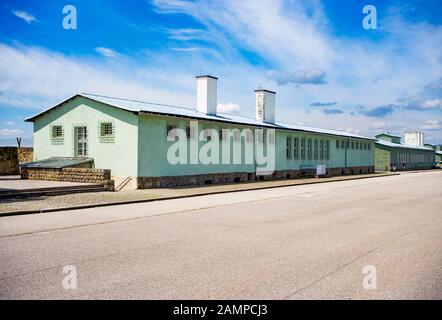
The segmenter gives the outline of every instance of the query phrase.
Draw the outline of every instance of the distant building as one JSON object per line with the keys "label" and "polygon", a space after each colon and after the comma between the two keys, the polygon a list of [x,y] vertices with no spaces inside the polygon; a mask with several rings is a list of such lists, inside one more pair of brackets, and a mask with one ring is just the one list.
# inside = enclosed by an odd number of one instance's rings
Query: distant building
{"label": "distant building", "polygon": [[[389,133],[381,133],[376,136],[377,140],[375,143],[376,146],[375,151],[375,168],[380,171],[399,170],[428,169],[433,167],[435,162],[435,154],[434,149],[413,144],[401,143],[401,137],[393,135]],[[418,140],[411,140],[414,141],[418,141],[424,135],[413,135]]]}
{"label": "distant building", "polygon": [[428,144],[428,143],[424,145],[425,147],[430,148],[434,150],[435,150],[435,162],[436,164],[440,164],[442,161],[442,145],[436,145]]}
{"label": "distant building", "polygon": [[424,145],[424,133],[419,131],[407,131],[409,132],[405,132],[404,139],[405,137],[405,144],[410,145],[421,147],[425,146]]}

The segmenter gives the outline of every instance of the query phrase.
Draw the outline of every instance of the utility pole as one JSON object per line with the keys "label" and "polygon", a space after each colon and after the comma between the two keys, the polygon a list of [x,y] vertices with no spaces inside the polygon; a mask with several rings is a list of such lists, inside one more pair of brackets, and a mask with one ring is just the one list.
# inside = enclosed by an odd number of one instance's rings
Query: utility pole
{"label": "utility pole", "polygon": [[22,147],[21,146],[21,142],[22,138],[20,137],[16,137],[17,145],[18,143],[18,148]]}

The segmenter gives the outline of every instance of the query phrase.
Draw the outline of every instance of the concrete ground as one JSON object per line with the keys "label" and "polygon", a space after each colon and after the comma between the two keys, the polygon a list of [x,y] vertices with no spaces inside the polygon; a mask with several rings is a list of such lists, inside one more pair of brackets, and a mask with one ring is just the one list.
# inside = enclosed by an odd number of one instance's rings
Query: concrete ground
{"label": "concrete ground", "polygon": [[[90,192],[78,194],[72,194],[53,196],[41,196],[29,198],[22,198],[0,199],[0,215],[13,213],[14,214],[29,212],[38,212],[49,210],[67,208],[79,208],[87,206],[104,205],[133,202],[147,201],[199,195],[212,194],[223,192],[250,190],[283,186],[318,183],[346,180],[359,179],[378,176],[388,175],[391,173],[379,173],[373,174],[342,176],[323,178],[292,179],[229,184],[211,185],[177,188],[160,188],[112,192]],[[42,181],[43,183],[49,181]]]}
{"label": "concrete ground", "polygon": [[20,179],[20,176],[0,176],[0,191],[11,190],[16,190],[18,191],[45,188],[63,187],[70,186],[74,186],[91,185],[87,183],[63,182],[57,181],[35,180],[29,180],[25,179],[25,180]]}
{"label": "concrete ground", "polygon": [[[99,208],[6,217],[0,217],[0,299],[20,298],[78,298],[217,299],[303,299],[307,298],[330,299],[442,299],[442,247],[441,172],[428,171],[367,179],[249,191]],[[68,265],[76,267],[77,289],[63,289],[64,277],[75,275]],[[368,275],[378,289],[363,289]]]}

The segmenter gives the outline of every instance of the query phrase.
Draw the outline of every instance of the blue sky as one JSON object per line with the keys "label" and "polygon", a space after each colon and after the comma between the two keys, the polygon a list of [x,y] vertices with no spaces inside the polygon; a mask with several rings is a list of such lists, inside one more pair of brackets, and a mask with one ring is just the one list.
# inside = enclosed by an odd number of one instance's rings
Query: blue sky
{"label": "blue sky", "polygon": [[[254,89],[260,86],[277,92],[276,118],[288,122],[344,130],[370,136],[383,131],[401,135],[408,130],[423,130],[428,142],[442,144],[442,0],[386,1],[323,0],[309,1],[184,1],[180,0],[128,1],[93,0],[65,2],[61,1],[3,0],[0,4],[0,133],[0,144],[12,144],[17,136],[22,136],[29,144],[33,127],[22,119],[55,104],[78,92],[87,92],[192,107],[195,103],[195,74],[208,73],[219,77],[219,110],[253,116],[254,112]],[[368,3],[377,8],[377,29],[365,30],[362,26],[362,9]],[[68,3],[77,8],[77,30],[64,30],[62,9]]]}

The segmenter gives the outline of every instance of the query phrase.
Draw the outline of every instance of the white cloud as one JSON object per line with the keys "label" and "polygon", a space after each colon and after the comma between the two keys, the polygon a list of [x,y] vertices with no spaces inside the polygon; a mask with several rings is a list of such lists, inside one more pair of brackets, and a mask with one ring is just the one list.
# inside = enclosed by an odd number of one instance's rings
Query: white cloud
{"label": "white cloud", "polygon": [[221,103],[217,105],[217,111],[222,113],[235,114],[239,114],[240,112],[240,105],[232,103],[228,103],[224,104]]}
{"label": "white cloud", "polygon": [[434,99],[430,100],[426,100],[422,103],[422,107],[426,109],[433,109],[442,108],[442,99]]}
{"label": "white cloud", "polygon": [[186,28],[182,29],[166,29],[166,31],[169,35],[169,39],[181,41],[203,40],[208,40],[205,30],[197,29]]}
{"label": "white cloud", "polygon": [[19,135],[23,133],[23,131],[19,129],[11,129],[3,128],[5,129],[0,129],[0,137],[7,137]]}
{"label": "white cloud", "polygon": [[95,51],[106,57],[113,58],[119,56],[119,53],[118,53],[112,49],[104,47],[99,47],[95,48]]}
{"label": "white cloud", "polygon": [[430,121],[426,121],[425,124],[421,125],[420,127],[421,129],[432,130],[437,130],[442,128],[441,123],[437,120],[428,120]]}
{"label": "white cloud", "polygon": [[[0,44],[0,103],[11,107],[15,106],[42,109],[49,107],[77,93],[86,92],[148,101],[159,102],[184,106],[193,106],[194,91],[191,96],[186,92],[189,88],[187,81],[191,81],[193,91],[194,78],[185,74],[186,80],[183,80],[183,75],[176,71],[170,73],[164,72],[163,66],[150,66],[136,64],[129,62],[98,61],[92,58],[74,58],[48,50],[24,46],[16,47]],[[14,60],[14,66],[9,62]]]}
{"label": "white cloud", "polygon": [[371,128],[374,130],[386,130],[388,128],[387,123],[386,123],[382,121],[378,121],[373,123],[372,122]]}
{"label": "white cloud", "polygon": [[11,126],[15,125],[15,122],[11,121],[5,121],[3,122],[5,126]]}
{"label": "white cloud", "polygon": [[29,24],[32,22],[36,22],[37,20],[34,16],[24,11],[17,10],[13,10],[12,13],[19,18],[23,20],[27,23]]}

